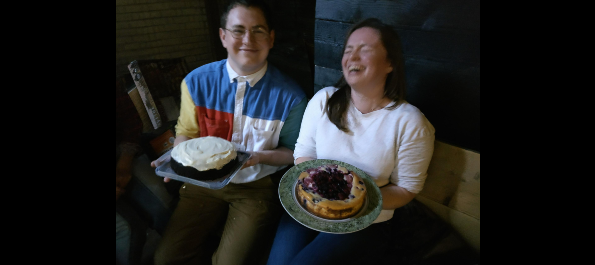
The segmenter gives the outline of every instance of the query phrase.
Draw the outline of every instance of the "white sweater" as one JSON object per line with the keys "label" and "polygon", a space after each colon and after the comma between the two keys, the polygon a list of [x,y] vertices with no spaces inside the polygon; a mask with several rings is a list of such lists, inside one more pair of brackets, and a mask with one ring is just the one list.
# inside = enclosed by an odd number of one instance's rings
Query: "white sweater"
{"label": "white sweater", "polygon": [[[383,109],[367,114],[362,114],[352,103],[348,110],[348,127],[351,133],[346,133],[338,129],[329,119],[325,112],[328,100],[338,89],[333,87],[327,87],[318,92],[309,103],[303,119],[301,130],[294,154],[295,159],[303,157],[341,161],[352,165],[366,172],[376,183],[380,188],[392,183],[417,194],[421,192],[427,178],[427,172],[434,152],[435,134],[435,128],[418,108],[406,102],[394,110]],[[379,217],[374,223],[378,223],[390,220],[394,214],[394,210],[383,210]]]}

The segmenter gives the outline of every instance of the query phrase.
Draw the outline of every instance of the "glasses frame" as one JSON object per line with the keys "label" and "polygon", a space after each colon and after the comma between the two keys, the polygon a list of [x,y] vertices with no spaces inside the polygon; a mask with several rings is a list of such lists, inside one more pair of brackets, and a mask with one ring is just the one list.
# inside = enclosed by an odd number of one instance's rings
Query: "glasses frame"
{"label": "glasses frame", "polygon": [[[270,32],[266,30],[260,29],[266,33],[266,35],[265,37],[261,39],[255,36],[259,36],[254,33],[255,30],[253,29],[246,29],[240,37],[236,37],[234,34],[233,30],[232,30],[225,28],[225,30],[229,31],[231,35],[234,39],[242,39],[246,36],[247,32],[250,32],[251,36],[252,36],[257,40],[265,40],[269,38],[270,38]],[[237,29],[235,30],[239,30],[241,29]]]}

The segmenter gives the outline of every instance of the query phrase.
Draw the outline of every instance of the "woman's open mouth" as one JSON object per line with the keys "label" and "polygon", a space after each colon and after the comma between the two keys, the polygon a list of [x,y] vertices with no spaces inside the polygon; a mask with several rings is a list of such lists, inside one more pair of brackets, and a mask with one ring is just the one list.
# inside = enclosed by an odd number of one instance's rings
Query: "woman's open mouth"
{"label": "woman's open mouth", "polygon": [[349,71],[350,73],[354,73],[355,71],[355,73],[360,72],[366,69],[364,66],[354,65],[349,67]]}

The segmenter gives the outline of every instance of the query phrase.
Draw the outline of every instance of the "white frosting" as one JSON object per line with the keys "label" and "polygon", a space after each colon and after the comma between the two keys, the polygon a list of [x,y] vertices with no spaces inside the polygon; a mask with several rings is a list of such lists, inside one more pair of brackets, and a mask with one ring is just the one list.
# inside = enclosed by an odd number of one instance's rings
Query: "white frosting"
{"label": "white frosting", "polygon": [[224,166],[237,157],[237,153],[234,145],[230,142],[221,138],[215,137],[203,137],[186,141],[181,143],[172,150],[171,157],[184,166],[189,167],[193,167],[200,171],[205,171],[213,169],[221,170]]}

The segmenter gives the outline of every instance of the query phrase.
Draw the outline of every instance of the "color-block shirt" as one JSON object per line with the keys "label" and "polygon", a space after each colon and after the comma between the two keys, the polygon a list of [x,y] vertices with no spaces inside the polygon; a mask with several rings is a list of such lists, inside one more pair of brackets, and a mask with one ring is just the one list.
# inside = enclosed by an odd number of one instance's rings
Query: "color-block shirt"
{"label": "color-block shirt", "polygon": [[[232,69],[226,59],[200,67],[189,74],[182,83],[182,94],[181,111],[176,128],[177,134],[193,138],[215,136],[231,141],[239,151],[255,151],[273,150],[279,147],[284,147],[294,150],[299,134],[302,119],[308,100],[304,92],[295,81],[281,72],[275,67],[268,64],[258,72],[249,76],[240,76]],[[259,164],[239,172],[232,182],[237,184],[253,182],[274,173],[283,168]]]}

